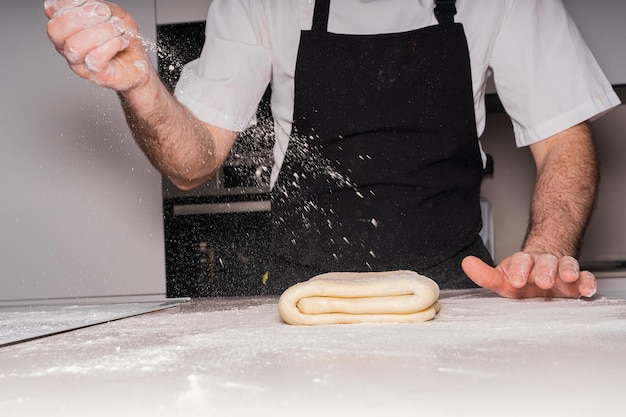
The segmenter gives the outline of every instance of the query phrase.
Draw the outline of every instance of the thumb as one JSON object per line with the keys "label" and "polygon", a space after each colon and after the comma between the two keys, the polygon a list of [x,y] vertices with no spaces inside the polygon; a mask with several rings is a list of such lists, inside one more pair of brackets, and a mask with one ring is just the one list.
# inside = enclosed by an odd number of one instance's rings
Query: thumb
{"label": "thumb", "polygon": [[502,286],[503,281],[496,269],[487,264],[477,257],[471,256],[466,256],[462,262],[462,269],[471,280],[481,287],[498,291],[497,290]]}

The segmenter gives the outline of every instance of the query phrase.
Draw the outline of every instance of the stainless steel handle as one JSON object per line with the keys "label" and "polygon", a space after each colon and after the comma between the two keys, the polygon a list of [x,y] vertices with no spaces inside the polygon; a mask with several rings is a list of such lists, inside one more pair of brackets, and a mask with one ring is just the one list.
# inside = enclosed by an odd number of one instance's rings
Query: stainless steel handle
{"label": "stainless steel handle", "polygon": [[174,216],[209,214],[244,213],[242,212],[267,212],[271,211],[271,201],[247,201],[245,202],[217,203],[205,204],[199,204],[177,205],[173,206],[173,212]]}

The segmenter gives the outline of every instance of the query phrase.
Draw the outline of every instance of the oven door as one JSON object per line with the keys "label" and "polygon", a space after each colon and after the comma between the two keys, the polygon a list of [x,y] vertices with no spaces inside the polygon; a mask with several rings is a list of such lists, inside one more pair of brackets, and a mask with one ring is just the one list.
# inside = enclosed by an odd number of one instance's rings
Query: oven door
{"label": "oven door", "polygon": [[200,203],[196,200],[191,203],[179,199],[167,200],[164,205],[167,279],[167,296],[175,298],[182,297],[194,297],[249,296],[266,294],[264,280],[268,256],[271,202],[260,194],[253,196],[222,196],[205,199]]}

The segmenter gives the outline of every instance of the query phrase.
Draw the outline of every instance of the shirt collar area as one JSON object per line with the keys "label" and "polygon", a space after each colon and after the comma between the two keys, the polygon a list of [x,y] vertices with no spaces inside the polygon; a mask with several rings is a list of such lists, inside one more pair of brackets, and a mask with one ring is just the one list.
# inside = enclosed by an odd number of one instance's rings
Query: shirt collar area
{"label": "shirt collar area", "polygon": [[[394,7],[389,7],[388,1],[380,0],[331,0],[328,27],[329,32],[344,34],[369,35],[374,34],[403,32],[437,24],[434,12],[434,0],[394,0]],[[298,0],[300,30],[311,30],[315,0]]]}

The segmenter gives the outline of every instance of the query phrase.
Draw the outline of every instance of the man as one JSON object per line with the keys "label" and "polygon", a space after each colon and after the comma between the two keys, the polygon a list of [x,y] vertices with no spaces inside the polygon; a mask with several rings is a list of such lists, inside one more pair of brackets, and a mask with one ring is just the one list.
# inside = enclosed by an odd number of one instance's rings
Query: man
{"label": "man", "polygon": [[[153,164],[176,185],[186,190],[206,181],[224,161],[239,132],[249,125],[268,82],[272,84],[272,111],[276,124],[275,166],[272,173],[274,226],[269,284],[276,291],[326,270],[365,270],[413,269],[433,278],[444,288],[466,287],[470,281],[508,297],[590,297],[598,288],[592,272],[580,271],[576,258],[594,201],[597,184],[597,164],[593,142],[586,121],[620,103],[558,0],[473,0],[446,1],[410,0],[381,1],[349,0],[212,0],[207,21],[207,38],[201,59],[185,67],[174,99],[159,80],[144,51],[134,20],[115,4],[86,0],[47,0],[48,35],[78,75],[118,92],[135,138]],[[522,251],[509,256],[494,268],[478,234],[480,229],[479,188],[484,158],[477,138],[484,127],[483,86],[492,70],[500,96],[514,123],[518,145],[529,145],[538,169],[527,236]]]}

